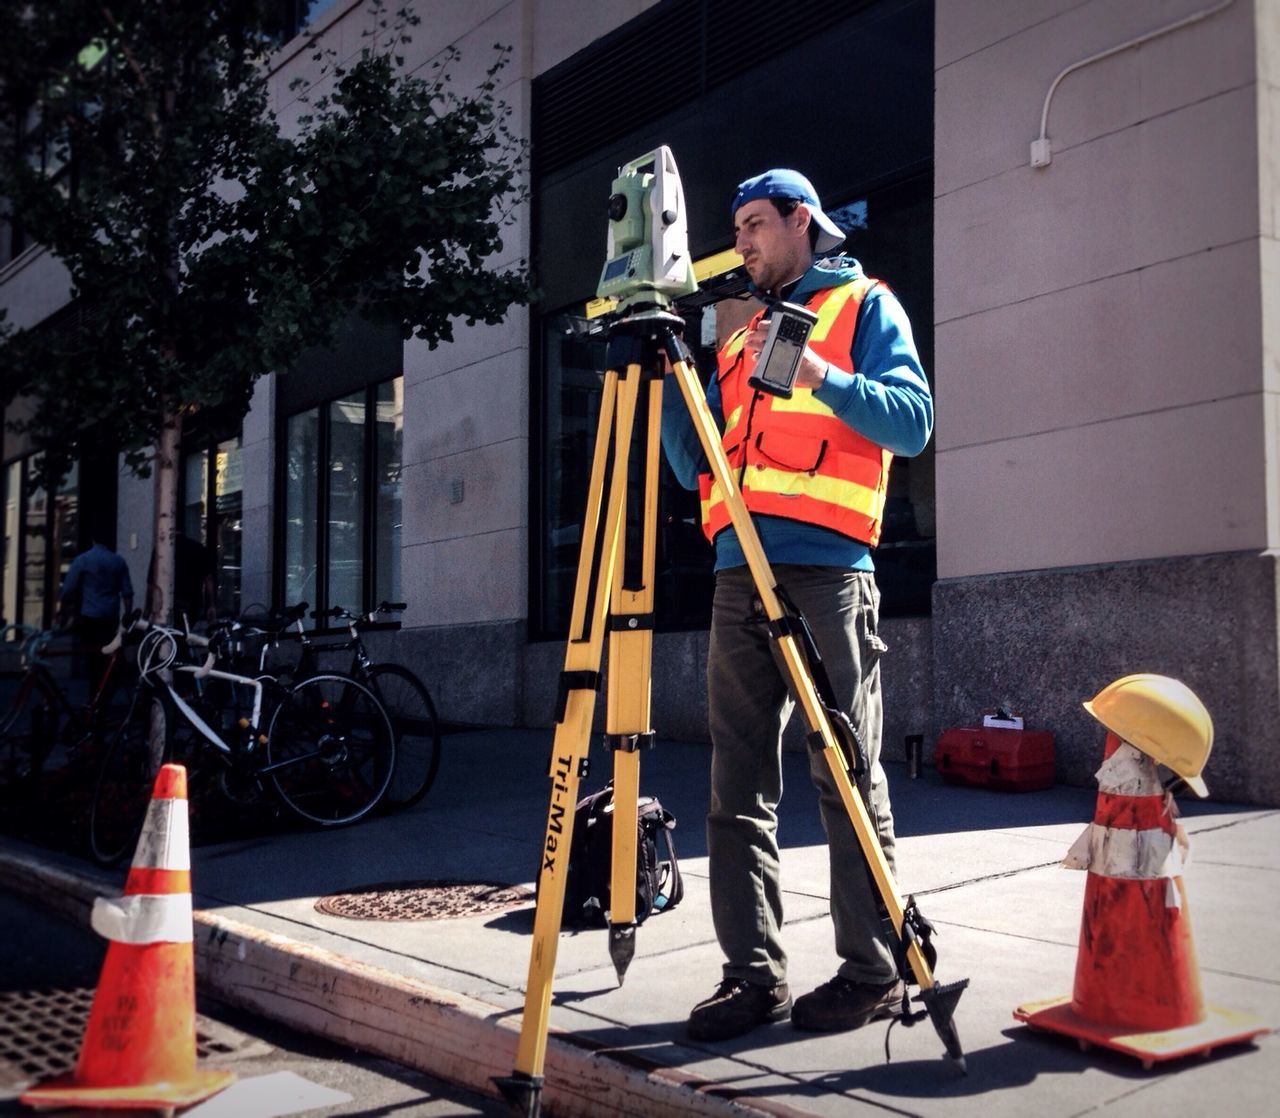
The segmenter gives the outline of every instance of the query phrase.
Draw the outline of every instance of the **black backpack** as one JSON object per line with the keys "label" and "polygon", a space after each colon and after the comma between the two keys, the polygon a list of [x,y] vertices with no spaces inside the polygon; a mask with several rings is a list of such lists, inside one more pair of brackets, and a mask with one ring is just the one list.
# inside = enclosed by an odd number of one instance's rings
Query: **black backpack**
{"label": "black backpack", "polygon": [[[609,908],[614,811],[612,783],[585,797],[576,805],[566,884],[563,924],[568,927],[606,927]],[[683,897],[683,884],[671,835],[677,821],[655,798],[642,796],[637,800],[637,869],[635,918],[638,925],[651,914],[675,907]]]}

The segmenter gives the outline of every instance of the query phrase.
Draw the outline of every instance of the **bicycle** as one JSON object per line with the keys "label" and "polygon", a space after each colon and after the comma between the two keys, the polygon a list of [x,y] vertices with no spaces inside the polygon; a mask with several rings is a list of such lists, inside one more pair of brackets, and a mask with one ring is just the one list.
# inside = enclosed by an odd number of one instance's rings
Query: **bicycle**
{"label": "bicycle", "polygon": [[427,687],[413,672],[399,664],[373,661],[361,637],[361,628],[375,622],[378,614],[404,611],[408,604],[383,601],[366,615],[356,614],[338,605],[323,613],[312,611],[311,617],[341,619],[347,623],[350,640],[336,644],[316,644],[297,624],[303,652],[296,673],[300,677],[318,670],[318,655],[347,651],[354,653],[348,673],[370,687],[382,702],[390,717],[396,736],[396,767],[384,801],[390,808],[403,809],[418,803],[430,789],[438,773],[441,749],[441,737],[436,709]]}
{"label": "bicycle", "polygon": [[43,806],[46,765],[52,759],[61,760],[61,768],[73,784],[123,717],[126,707],[122,697],[125,692],[120,636],[101,650],[107,657],[102,674],[84,703],[72,702],[53,672],[45,653],[55,633],[21,626],[7,626],[0,634],[3,641],[11,631],[22,640],[19,652],[21,669],[4,671],[5,704],[0,719],[0,752],[4,759],[2,784],[15,807],[34,817]]}
{"label": "bicycle", "polygon": [[[281,805],[298,818],[319,827],[352,824],[372,811],[385,793],[395,765],[395,736],[387,715],[373,691],[357,680],[338,674],[315,674],[290,686],[270,677],[216,669],[218,650],[233,638],[233,625],[217,629],[207,638],[163,626],[138,622],[145,631],[138,653],[139,682],[125,719],[109,745],[98,774],[90,810],[89,849],[98,863],[112,866],[134,848],[144,820],[154,777],[161,764],[172,760],[187,766],[193,799],[212,784],[233,804],[257,803],[268,790]],[[201,686],[214,679],[249,693],[248,713],[225,719],[195,691],[184,696],[179,679]],[[180,662],[182,648],[204,651],[204,663]],[[210,721],[230,724],[216,729]]]}

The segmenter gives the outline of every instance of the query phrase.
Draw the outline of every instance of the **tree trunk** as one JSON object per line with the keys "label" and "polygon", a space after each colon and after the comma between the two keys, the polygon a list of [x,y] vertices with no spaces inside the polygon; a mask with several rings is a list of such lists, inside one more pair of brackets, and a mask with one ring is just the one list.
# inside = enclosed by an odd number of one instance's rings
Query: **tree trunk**
{"label": "tree trunk", "polygon": [[[155,526],[150,581],[148,588],[148,620],[162,624],[169,624],[175,596],[176,521],[178,484],[178,464],[182,419],[181,414],[173,410],[166,410],[156,445],[153,465],[154,473]],[[182,625],[182,618],[173,618],[174,623]]]}

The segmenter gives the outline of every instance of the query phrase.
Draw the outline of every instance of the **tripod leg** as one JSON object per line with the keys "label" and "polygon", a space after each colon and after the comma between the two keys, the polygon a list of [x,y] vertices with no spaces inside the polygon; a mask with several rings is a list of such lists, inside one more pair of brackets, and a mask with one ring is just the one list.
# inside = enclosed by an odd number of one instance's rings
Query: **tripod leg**
{"label": "tripod leg", "polygon": [[[938,988],[919,944],[904,931],[905,908],[864,803],[850,779],[833,728],[816,691],[804,656],[794,636],[783,632],[775,638],[809,728],[811,748],[822,750],[877,888],[921,991],[921,997],[949,1054],[964,1070],[964,1059],[951,1017],[958,997],[968,980]],[[678,384],[714,477],[723,494],[730,518],[766,614],[771,623],[786,617],[775,589],[776,582],[723,449],[715,423],[698,380],[684,355],[684,348],[673,333],[664,341]]]}
{"label": "tripod leg", "polygon": [[[606,616],[616,571],[627,480],[627,458],[636,407],[638,375],[620,381],[618,372],[606,371],[575,594],[550,765],[551,791],[539,875],[534,927],[521,1028],[513,1074],[493,1080],[515,1112],[535,1118],[539,1109],[556,954],[563,913],[568,862],[579,783],[586,766],[604,639]],[[601,529],[600,514],[605,488],[611,435],[615,449],[615,463],[608,484],[608,501]]]}
{"label": "tripod leg", "polygon": [[606,739],[613,752],[613,838],[611,871],[609,952],[621,985],[634,954],[637,920],[636,905],[637,859],[637,811],[639,792],[639,750],[653,742],[650,718],[654,589],[662,379],[654,361],[645,361],[645,369],[654,368],[657,375],[644,374],[648,403],[644,416],[643,502],[640,510],[641,554],[627,542],[625,530],[619,544],[618,568],[620,575],[614,582],[610,622],[608,669]]}

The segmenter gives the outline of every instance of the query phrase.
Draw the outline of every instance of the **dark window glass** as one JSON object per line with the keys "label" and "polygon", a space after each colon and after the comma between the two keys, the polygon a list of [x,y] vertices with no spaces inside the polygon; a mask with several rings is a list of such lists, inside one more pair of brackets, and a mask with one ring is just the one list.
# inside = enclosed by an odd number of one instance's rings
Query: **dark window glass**
{"label": "dark window glass", "polygon": [[[182,465],[179,529],[185,540],[179,541],[176,562],[174,608],[194,622],[203,618],[211,604],[219,616],[237,615],[241,612],[243,479],[241,435],[237,434],[225,439],[195,440],[197,448],[185,450]],[[210,603],[205,582],[206,576],[213,579],[213,599]]]}
{"label": "dark window glass", "polygon": [[3,550],[0,561],[3,565],[3,592],[0,598],[0,615],[6,623],[13,623],[18,617],[18,592],[20,509],[22,474],[22,464],[20,460],[8,464],[3,471]]}
{"label": "dark window glass", "polygon": [[[913,335],[930,385],[934,385],[933,368],[932,237],[933,231],[932,176],[922,176],[873,192],[836,208],[831,214],[848,236],[840,251],[860,259],[866,272],[886,282],[901,302],[911,322]],[[881,541],[873,555],[884,616],[927,616],[931,611],[931,589],[936,577],[936,525],[935,452],[932,438],[922,454],[912,459],[895,458],[891,471]]]}
{"label": "dark window glass", "polygon": [[332,402],[328,408],[329,437],[328,464],[329,494],[327,517],[327,546],[328,604],[358,611],[362,605],[364,523],[366,474],[365,470],[367,422],[366,391]]}
{"label": "dark window glass", "polygon": [[220,614],[237,615],[241,612],[243,480],[242,439],[238,436],[219,442],[214,450],[213,516],[209,534],[213,559],[217,609]]}
{"label": "dark window glass", "polygon": [[285,419],[283,434],[283,468],[280,587],[285,605],[304,600],[321,612],[335,606],[364,612],[384,600],[399,601],[402,507],[400,485],[403,414],[403,377],[396,377],[316,406]]}
{"label": "dark window glass", "polygon": [[403,431],[403,378],[397,378],[376,387],[375,446],[375,480],[377,485],[375,523],[375,572],[374,602],[388,601],[397,602],[401,598],[400,557],[402,542],[402,510],[401,477]]}
{"label": "dark window glass", "polygon": [[88,538],[81,535],[80,470],[75,462],[52,495],[45,486],[37,486],[33,479],[39,458],[37,454],[10,463],[4,470],[3,620],[7,622],[47,628],[52,622],[59,586],[74,556],[88,546]]}
{"label": "dark window glass", "polygon": [[286,605],[305,600],[316,603],[317,532],[319,501],[319,452],[320,408],[314,408],[289,418],[286,424],[283,515],[284,519],[283,594]]}

